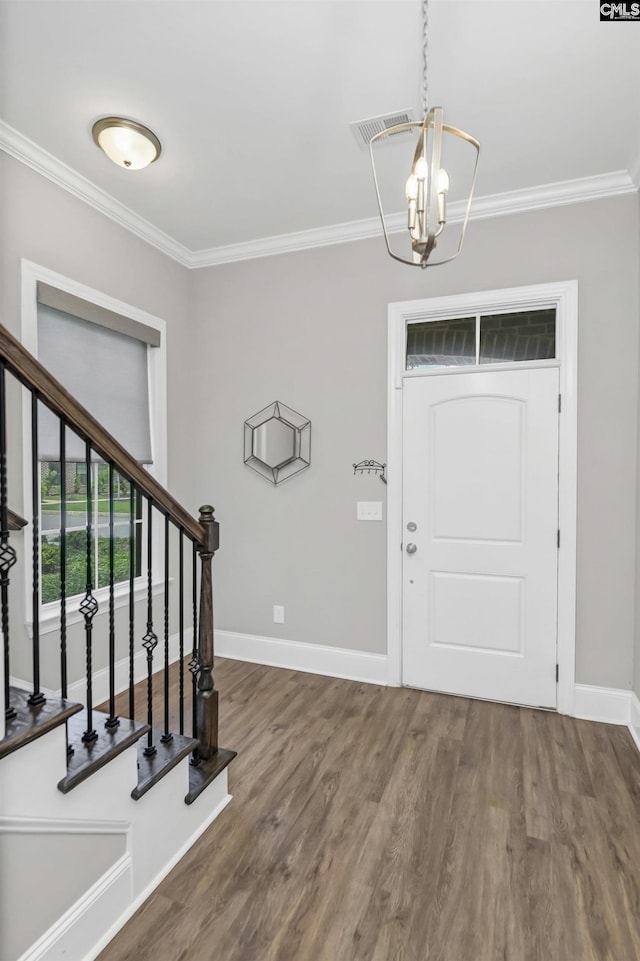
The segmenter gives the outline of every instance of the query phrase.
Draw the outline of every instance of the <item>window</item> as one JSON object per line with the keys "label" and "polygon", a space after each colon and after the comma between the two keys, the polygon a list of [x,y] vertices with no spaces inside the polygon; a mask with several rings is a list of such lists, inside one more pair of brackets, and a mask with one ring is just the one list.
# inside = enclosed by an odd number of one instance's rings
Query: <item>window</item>
{"label": "window", "polygon": [[556,359],[556,312],[555,307],[523,311],[487,314],[431,321],[410,321],[407,325],[405,370],[446,367],[476,366],[482,364],[528,363]]}
{"label": "window", "polygon": [[539,310],[480,316],[480,327],[479,363],[483,364],[492,363],[523,362],[556,358],[556,315],[555,308]]}
{"label": "window", "polygon": [[[23,262],[23,342],[70,392],[163,484],[166,480],[166,358],[164,322],[29,262]],[[65,462],[64,477],[60,461],[60,428],[58,419],[40,403],[38,413],[39,498],[41,559],[41,605],[58,601],[62,592],[60,567],[62,532],[61,499],[65,499],[65,591],[68,599],[86,590],[87,511],[90,515],[93,589],[97,592],[109,585],[109,562],[112,542],[109,504],[110,468],[94,455],[90,464],[91,484],[87,484],[86,444],[68,428],[65,435]],[[131,494],[128,480],[113,470],[113,547],[115,584],[129,582],[132,565],[134,578],[141,576],[143,563],[142,502],[138,495],[133,504],[133,541],[131,535]],[[25,503],[30,505],[31,442],[25,437]],[[52,604],[51,615],[43,611],[44,620],[51,617],[53,630],[59,604]],[[31,612],[31,584],[26,585],[26,611]],[[31,420],[24,406],[28,435]],[[87,486],[92,494],[87,504]]]}
{"label": "window", "polygon": [[441,321],[410,323],[407,329],[407,348],[406,369],[429,367],[475,365],[476,361],[476,321],[475,317]]}
{"label": "window", "polygon": [[[86,590],[87,510],[87,481],[86,462],[66,461],[63,478],[60,463],[42,461],[41,466],[40,504],[41,558],[41,603],[46,604],[61,599],[61,552],[62,500],[65,504],[65,592],[68,597],[82,593]],[[132,559],[134,578],[141,575],[142,549],[142,517],[140,496],[134,498],[134,537],[131,543],[131,503],[129,482],[114,470],[113,485],[114,522],[113,527],[114,555],[114,580],[115,584],[129,581]],[[94,590],[108,586],[111,533],[109,503],[109,470],[108,465],[93,463],[91,469],[92,573]]]}

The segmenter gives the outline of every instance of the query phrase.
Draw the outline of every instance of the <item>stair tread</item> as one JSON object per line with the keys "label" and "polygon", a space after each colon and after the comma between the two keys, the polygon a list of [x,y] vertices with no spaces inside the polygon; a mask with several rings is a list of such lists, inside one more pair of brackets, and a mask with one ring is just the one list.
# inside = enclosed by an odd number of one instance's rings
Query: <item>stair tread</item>
{"label": "stair tread", "polygon": [[228,765],[237,755],[235,751],[219,748],[210,759],[199,761],[197,765],[189,765],[189,790],[185,798],[185,804],[191,804]]}
{"label": "stair tread", "polygon": [[98,734],[97,739],[87,744],[81,740],[87,726],[86,711],[82,712],[74,716],[68,725],[68,743],[73,749],[73,753],[68,760],[67,775],[58,783],[58,787],[63,793],[67,793],[98,770],[102,768],[111,760],[133,745],[150,730],[150,725],[121,717],[118,727],[111,729],[105,727],[105,722],[108,718],[107,714],[97,711],[92,711],[93,727]]}
{"label": "stair tread", "polygon": [[144,753],[146,745],[142,741],[138,741],[138,784],[131,793],[133,799],[138,800],[152,787],[197,747],[198,740],[174,733],[170,742],[162,743],[162,732],[154,730],[153,742],[156,748],[156,753],[151,757],[146,757]]}
{"label": "stair tread", "polygon": [[62,698],[48,695],[42,704],[29,705],[30,692],[11,686],[10,691],[10,703],[15,712],[15,717],[6,721],[5,736],[0,742],[0,758],[9,754],[61,725],[71,717],[82,710],[82,705]]}

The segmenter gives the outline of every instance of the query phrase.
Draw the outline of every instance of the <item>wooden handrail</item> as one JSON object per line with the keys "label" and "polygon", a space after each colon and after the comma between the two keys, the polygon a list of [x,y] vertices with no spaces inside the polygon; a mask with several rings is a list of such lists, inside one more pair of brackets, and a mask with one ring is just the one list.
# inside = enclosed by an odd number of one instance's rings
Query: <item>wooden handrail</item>
{"label": "wooden handrail", "polygon": [[112,462],[118,471],[123,474],[163,513],[188,534],[197,544],[206,548],[209,536],[206,528],[197,520],[154,478],[123,447],[37,360],[4,326],[0,324],[0,357],[4,360],[6,368],[25,386],[32,391],[57,415],[63,418],[72,430],[91,445],[94,450],[107,462]]}
{"label": "wooden handrail", "polygon": [[28,523],[28,521],[10,509],[7,510],[8,517],[8,527],[9,531],[18,531],[23,529]]}

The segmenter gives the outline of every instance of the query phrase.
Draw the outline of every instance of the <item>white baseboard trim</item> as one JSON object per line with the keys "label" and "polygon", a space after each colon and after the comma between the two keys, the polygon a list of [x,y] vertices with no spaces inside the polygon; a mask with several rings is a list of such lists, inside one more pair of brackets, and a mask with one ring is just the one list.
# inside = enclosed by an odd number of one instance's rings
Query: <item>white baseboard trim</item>
{"label": "white baseboard trim", "polygon": [[631,698],[631,709],[629,729],[633,739],[639,751],[640,751],[640,701],[637,695],[632,691]]}
{"label": "white baseboard trim", "polygon": [[133,882],[131,855],[126,853],[88,890],[82,898],[78,901],[33,945],[20,957],[19,961],[59,961],[60,957],[80,958],[94,941],[94,931],[104,929],[104,918],[113,917],[114,913],[121,914],[130,902]]}
{"label": "white baseboard trim", "polygon": [[616,724],[629,724],[631,715],[631,698],[632,692],[627,690],[606,688],[588,685],[576,684],[574,699],[574,716],[578,718]]}
{"label": "white baseboard trim", "polygon": [[218,656],[304,672],[312,673],[382,685],[386,685],[388,681],[387,656],[354,650],[226,631],[215,631],[215,651]]}
{"label": "white baseboard trim", "polygon": [[[219,815],[232,799],[231,795],[227,793],[206,819],[201,823],[185,843],[163,867],[143,890],[127,907],[94,946],[82,957],[81,961],[94,961],[109,943],[148,898],[162,881]],[[24,958],[19,961],[39,961],[39,959]],[[226,777],[226,772],[222,772],[222,776]]]}

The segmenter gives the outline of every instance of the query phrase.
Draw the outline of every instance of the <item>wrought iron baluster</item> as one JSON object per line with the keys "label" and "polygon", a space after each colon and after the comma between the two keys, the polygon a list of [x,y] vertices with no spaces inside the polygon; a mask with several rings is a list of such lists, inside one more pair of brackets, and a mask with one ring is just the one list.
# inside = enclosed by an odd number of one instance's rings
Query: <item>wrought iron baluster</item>
{"label": "wrought iron baluster", "polygon": [[179,731],[180,735],[184,735],[184,619],[184,531],[180,528],[179,543]]}
{"label": "wrought iron baluster", "polygon": [[129,652],[129,716],[132,720],[135,716],[135,696],[134,689],[135,681],[134,658],[135,636],[135,616],[134,585],[136,549],[136,536],[135,513],[136,490],[132,482],[130,482],[129,519]]}
{"label": "wrought iron baluster", "polygon": [[[198,643],[198,598],[197,579],[198,557],[197,546],[193,542],[192,557],[192,606],[193,634],[192,655],[188,665],[190,671],[192,676],[192,737],[197,738],[197,686],[199,670]],[[193,763],[197,763],[197,757],[192,758]]]}
{"label": "wrought iron baluster", "polygon": [[[61,417],[60,424],[59,454],[60,458],[60,549],[59,553],[60,573],[60,646],[61,668],[61,696],[66,699],[68,695],[67,648],[66,575],[66,529],[67,525],[66,454],[66,421]],[[67,734],[67,754],[69,758],[74,754],[74,748],[68,736],[68,723],[64,723]]]}
{"label": "wrought iron baluster", "polygon": [[86,660],[86,709],[87,727],[82,737],[83,743],[90,743],[96,740],[98,736],[93,727],[93,719],[92,636],[92,625],[93,619],[98,610],[98,603],[93,594],[92,534],[92,509],[93,505],[91,447],[87,440],[85,461],[86,467],[86,592],[79,609],[84,618],[85,626]]}
{"label": "wrought iron baluster", "polygon": [[9,541],[7,470],[6,405],[5,364],[0,361],[0,587],[1,609],[1,626],[4,648],[4,699],[6,720],[11,720],[16,717],[16,712],[10,702],[10,649],[9,626],[9,572],[17,559],[15,550]]}
{"label": "wrought iron baluster", "polygon": [[109,534],[109,716],[104,724],[107,729],[116,729],[119,724],[119,719],[115,713],[115,607],[114,586],[115,582],[114,573],[115,560],[114,525],[114,469],[113,462],[109,462],[108,472]]}
{"label": "wrought iron baluster", "polygon": [[39,629],[40,607],[40,523],[39,519],[40,511],[40,470],[38,458],[38,395],[34,390],[31,395],[31,427],[32,431],[31,452],[33,526],[32,531],[32,645],[33,669],[33,691],[28,700],[29,705],[38,705],[44,703],[46,699],[40,690],[40,646]]}
{"label": "wrought iron baluster", "polygon": [[148,757],[155,755],[156,749],[153,743],[153,732],[152,728],[153,714],[153,652],[159,640],[153,630],[152,576],[152,503],[148,498],[147,503],[148,508],[147,515],[147,621],[146,632],[141,642],[147,653],[147,722],[150,726],[150,730],[147,736],[147,744],[143,754]]}
{"label": "wrought iron baluster", "polygon": [[60,648],[61,670],[61,694],[64,699],[68,697],[67,650],[67,623],[66,600],[66,529],[67,525],[66,478],[66,422],[61,417],[60,422],[59,455],[60,459],[60,542],[59,553],[60,575]]}
{"label": "wrought iron baluster", "polygon": [[169,729],[170,724],[169,709],[169,575],[169,536],[170,532],[168,515],[165,515],[164,536],[164,731],[161,739],[162,743],[168,743],[174,738]]}

